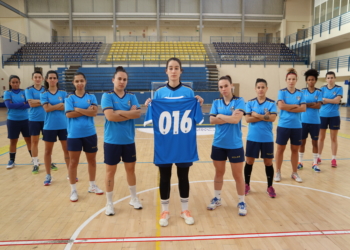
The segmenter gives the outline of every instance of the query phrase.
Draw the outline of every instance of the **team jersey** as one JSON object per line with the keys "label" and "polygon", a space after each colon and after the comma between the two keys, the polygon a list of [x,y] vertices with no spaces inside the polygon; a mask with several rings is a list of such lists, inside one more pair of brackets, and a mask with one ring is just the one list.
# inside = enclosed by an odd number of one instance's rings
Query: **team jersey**
{"label": "team jersey", "polygon": [[[319,109],[315,109],[307,107],[305,113],[304,111],[301,115],[301,119],[302,123],[315,124],[319,124],[321,123],[320,118]],[[320,89],[316,88],[314,92],[311,93],[308,89],[309,88],[304,88],[301,90],[304,95],[304,96],[306,103],[315,103],[322,102],[322,92]]]}
{"label": "team jersey", "polygon": [[157,164],[182,163],[192,162],[198,160],[196,137],[196,123],[203,123],[203,116],[199,102],[195,98],[191,97],[189,98],[162,98],[152,100],[148,107],[145,119],[144,126],[153,122],[154,136],[154,163]]}
{"label": "team jersey", "polygon": [[[44,121],[45,119],[45,111],[42,106],[37,106],[39,107],[31,107],[29,111],[29,121]],[[45,88],[43,86],[38,90],[33,86],[28,87],[25,91],[25,95],[27,100],[40,100],[40,94],[45,91]]]}
{"label": "team jersey", "polygon": [[[94,123],[94,118],[92,117],[83,115],[79,117],[73,118],[67,118],[67,124],[68,138],[81,138],[90,136],[96,134],[96,131]],[[65,111],[66,113],[74,111],[74,108],[88,109],[91,105],[98,106],[98,104],[95,95],[86,93],[81,97],[78,96],[74,93],[70,93],[65,100]]]}
{"label": "team jersey", "polygon": [[[340,116],[339,109],[339,104],[335,104],[327,103],[328,104],[323,104],[320,110],[320,116],[323,117],[333,117]],[[341,86],[337,85],[336,85],[331,89],[329,89],[327,85],[325,85],[321,87],[323,98],[332,99],[336,98],[338,96],[343,96],[343,89]]]}
{"label": "team jersey", "polygon": [[[111,144],[118,144],[122,145],[131,144],[135,142],[134,137],[135,139],[135,124],[134,119],[130,119],[126,121],[117,122],[109,121],[105,118],[104,133],[104,142]],[[101,104],[102,110],[112,109],[113,111],[120,110],[129,111],[132,106],[135,105],[140,109],[140,106],[136,97],[133,93],[125,92],[124,96],[120,98],[113,90],[103,94]]]}
{"label": "team jersey", "polygon": [[[213,143],[213,146],[221,148],[230,149],[235,149],[243,147],[241,127],[241,121],[236,124],[227,123],[223,124],[215,124],[215,131]],[[241,110],[245,115],[245,100],[241,97],[233,97],[228,105],[226,105],[223,98],[221,98],[214,100],[210,112],[210,116],[216,116],[219,114],[227,115],[230,116],[236,110]]]}
{"label": "team jersey", "polygon": [[[290,112],[285,110],[281,110],[280,113],[280,118],[278,124],[279,127],[289,128],[293,129],[294,128],[302,128],[301,119],[301,114],[299,113]],[[305,99],[303,94],[299,89],[295,89],[295,93],[290,93],[287,88],[285,88],[278,91],[278,101],[282,101],[283,100],[286,104],[293,105],[298,104],[296,105],[306,104]]]}
{"label": "team jersey", "polygon": [[[249,123],[247,140],[255,142],[273,142],[273,134],[272,130],[273,126],[273,123],[268,121],[260,121],[256,122]],[[260,103],[257,98],[248,101],[246,105],[246,115],[251,115],[253,111],[258,114],[263,115],[268,111],[272,115],[277,115],[277,108],[274,100],[266,98],[264,102]]]}
{"label": "team jersey", "polygon": [[[45,130],[58,130],[67,129],[67,119],[65,115],[65,111],[63,110],[55,110],[51,112],[46,112],[45,116],[44,127]],[[48,104],[55,105],[59,104],[60,103],[65,103],[65,99],[67,95],[66,91],[62,90],[57,90],[56,93],[52,93],[48,90],[47,90],[40,94],[40,100],[42,105]]]}
{"label": "team jersey", "polygon": [[194,97],[194,93],[191,87],[184,85],[180,82],[180,84],[176,87],[174,88],[167,84],[163,86],[158,88],[154,94],[154,99],[170,97]]}
{"label": "team jersey", "polygon": [[[20,89],[18,93],[13,92],[15,91],[9,90],[5,91],[4,94],[4,101],[10,100],[12,103],[26,103],[27,101],[25,97],[25,91],[22,89]],[[20,121],[21,120],[27,120],[28,118],[28,108],[24,108],[26,109],[8,109],[7,114],[7,119],[10,120]]]}

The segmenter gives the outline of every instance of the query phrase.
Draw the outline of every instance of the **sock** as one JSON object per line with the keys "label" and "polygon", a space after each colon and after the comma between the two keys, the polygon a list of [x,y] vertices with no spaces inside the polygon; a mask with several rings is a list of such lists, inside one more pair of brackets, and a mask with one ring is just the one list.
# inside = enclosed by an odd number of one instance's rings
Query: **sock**
{"label": "sock", "polygon": [[133,199],[137,197],[136,192],[136,185],[132,186],[129,186],[130,194],[131,194],[131,198]]}
{"label": "sock", "polygon": [[106,192],[107,202],[108,203],[113,203],[113,191],[109,192]]}
{"label": "sock", "polygon": [[217,199],[221,199],[221,190],[214,190],[214,195]]}
{"label": "sock", "polygon": [[332,155],[332,161],[334,159],[335,160],[336,159],[336,155]]}
{"label": "sock", "polygon": [[313,164],[317,164],[318,154],[317,153],[313,153]]}
{"label": "sock", "polygon": [[10,153],[10,160],[15,161],[16,153],[11,153],[10,151],[9,155]]}
{"label": "sock", "polygon": [[70,184],[71,188],[71,192],[76,191],[76,184]]}
{"label": "sock", "polygon": [[318,158],[321,159],[321,154],[318,154]]}
{"label": "sock", "polygon": [[186,210],[188,210],[188,204],[189,198],[182,198],[180,197],[181,204],[182,210],[182,212]]}
{"label": "sock", "polygon": [[250,179],[253,165],[251,165],[247,163],[246,162],[244,169],[245,182],[248,186],[250,183]]}
{"label": "sock", "polygon": [[245,195],[238,195],[239,203],[244,202],[245,202]]}
{"label": "sock", "polygon": [[169,199],[165,200],[160,199],[162,200],[161,201],[162,211],[169,211]]}
{"label": "sock", "polygon": [[92,187],[96,185],[95,182],[96,181],[89,181],[90,185],[90,187]]}
{"label": "sock", "polygon": [[299,162],[302,163],[303,161],[303,159],[304,153],[299,152]]}
{"label": "sock", "polygon": [[32,158],[32,155],[31,150],[28,150],[29,153]]}
{"label": "sock", "polygon": [[38,157],[33,157],[32,156],[33,164],[38,166],[39,162],[39,161]]}
{"label": "sock", "polygon": [[274,169],[272,165],[270,166],[265,166],[265,171],[267,179],[268,187],[272,186],[274,173]]}

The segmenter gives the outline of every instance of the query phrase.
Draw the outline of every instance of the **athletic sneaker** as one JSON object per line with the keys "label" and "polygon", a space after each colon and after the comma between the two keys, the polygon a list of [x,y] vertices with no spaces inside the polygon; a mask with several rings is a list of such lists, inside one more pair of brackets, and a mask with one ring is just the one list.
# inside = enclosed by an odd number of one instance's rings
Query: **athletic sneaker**
{"label": "athletic sneaker", "polygon": [[320,158],[318,158],[317,161],[318,166],[320,163],[321,165],[321,161],[322,162]]}
{"label": "athletic sneaker", "polygon": [[160,226],[163,226],[164,227],[168,225],[168,221],[170,217],[169,212],[167,211],[163,211],[160,218],[159,222]]}
{"label": "athletic sneaker", "polygon": [[[78,177],[76,177],[76,182],[78,182]],[[69,176],[67,176],[67,180],[69,180]]]}
{"label": "athletic sneaker", "polygon": [[58,170],[57,166],[53,163],[51,163],[51,170],[53,171],[57,171]]}
{"label": "athletic sneaker", "polygon": [[247,207],[245,202],[240,202],[240,204],[239,202],[237,206],[239,209],[238,214],[241,216],[245,216],[247,213]]}
{"label": "athletic sneaker", "polygon": [[302,170],[303,168],[303,164],[300,162],[298,162],[297,170],[298,168],[298,170]]}
{"label": "athletic sneaker", "polygon": [[105,192],[100,189],[99,188],[97,185],[93,185],[95,186],[90,186],[88,190],[89,193],[94,193],[98,195],[101,195]]}
{"label": "athletic sneaker", "polygon": [[44,182],[44,186],[49,186],[50,185],[52,180],[51,175],[47,174]]}
{"label": "athletic sneaker", "polygon": [[336,159],[332,159],[331,161],[331,165],[334,169],[335,167],[336,169],[337,165]]}
{"label": "athletic sneaker", "polygon": [[216,207],[221,206],[221,199],[219,199],[216,197],[214,197],[211,201],[211,202],[207,207],[208,210],[214,210]]}
{"label": "athletic sneaker", "polygon": [[75,190],[71,192],[70,199],[71,202],[75,202],[78,201],[78,195],[76,190]]}
{"label": "athletic sneaker", "polygon": [[322,170],[319,169],[317,164],[313,164],[312,169],[316,172],[318,173]]}
{"label": "athletic sneaker", "polygon": [[107,203],[105,213],[107,216],[111,216],[115,214],[113,203]]}
{"label": "athletic sneaker", "polygon": [[274,188],[271,186],[267,188],[267,192],[271,198],[275,198],[276,196],[276,194]]}
{"label": "athletic sneaker", "polygon": [[194,220],[189,211],[187,210],[185,210],[181,212],[181,217],[184,218],[186,224],[190,225],[194,224]]}
{"label": "athletic sneaker", "polygon": [[247,184],[245,184],[245,195],[249,195],[248,194],[250,191],[250,186]]}
{"label": "athletic sneaker", "polygon": [[279,182],[281,181],[281,172],[276,172],[276,174],[274,180],[274,181]]}
{"label": "athletic sneaker", "polygon": [[15,167],[15,162],[13,160],[9,160],[8,164],[6,168],[9,169],[13,169],[11,168]]}
{"label": "athletic sneaker", "polygon": [[38,174],[39,172],[39,167],[36,165],[33,166],[32,174]]}
{"label": "athletic sneaker", "polygon": [[136,209],[142,209],[142,205],[137,197],[136,197],[132,199],[131,199],[129,203],[129,205],[133,206],[135,210]]}
{"label": "athletic sneaker", "polygon": [[296,173],[292,173],[291,178],[300,183],[302,182],[302,180],[298,174],[299,173],[294,172]]}

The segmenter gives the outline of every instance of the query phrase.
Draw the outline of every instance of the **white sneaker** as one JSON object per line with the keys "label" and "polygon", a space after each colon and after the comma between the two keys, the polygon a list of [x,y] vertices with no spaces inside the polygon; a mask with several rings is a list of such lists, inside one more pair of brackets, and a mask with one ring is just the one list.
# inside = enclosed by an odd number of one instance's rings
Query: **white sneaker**
{"label": "white sneaker", "polygon": [[291,178],[300,183],[302,182],[302,180],[298,174],[299,173],[294,172],[293,174],[292,172]]}
{"label": "white sneaker", "polygon": [[245,202],[240,202],[240,204],[239,202],[237,206],[239,209],[238,214],[241,216],[245,216],[247,213],[247,206]]}
{"label": "white sneaker", "polygon": [[11,160],[10,159],[6,168],[9,169],[13,169],[11,168],[15,167],[15,162]]}
{"label": "white sneaker", "polygon": [[281,181],[281,172],[276,172],[276,174],[274,180],[274,181],[279,182]]}
{"label": "white sneaker", "polygon": [[221,206],[221,199],[219,199],[215,197],[211,200],[211,201],[209,205],[207,207],[208,210],[213,210],[217,208],[215,207]]}
{"label": "white sneaker", "polygon": [[70,197],[70,201],[74,202],[78,201],[78,195],[76,190],[74,190],[73,192],[72,190]]}
{"label": "white sneaker", "polygon": [[129,205],[133,206],[135,210],[136,209],[142,209],[142,205],[137,197],[136,197],[132,199],[131,199],[129,203]]}
{"label": "white sneaker", "polygon": [[181,217],[184,218],[186,224],[190,225],[194,224],[194,220],[189,211],[188,210],[184,210],[186,211],[181,212]]}
{"label": "white sneaker", "polygon": [[105,213],[107,216],[111,216],[115,214],[114,209],[113,203],[107,203]]}
{"label": "white sneaker", "polygon": [[160,218],[159,222],[160,226],[164,227],[168,225],[168,221],[170,217],[169,212],[167,211],[163,211]]}
{"label": "white sneaker", "polygon": [[90,186],[88,190],[89,193],[94,193],[98,195],[100,195],[104,194],[104,191],[100,189],[99,188],[97,185],[93,185],[95,186]]}

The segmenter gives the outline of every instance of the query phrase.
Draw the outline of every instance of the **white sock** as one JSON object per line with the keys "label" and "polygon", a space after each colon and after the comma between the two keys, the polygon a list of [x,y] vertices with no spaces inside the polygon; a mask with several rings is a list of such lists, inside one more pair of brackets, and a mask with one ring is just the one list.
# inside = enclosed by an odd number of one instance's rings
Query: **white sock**
{"label": "white sock", "polygon": [[33,157],[32,156],[33,164],[38,166],[39,162],[38,157]]}
{"label": "white sock", "polygon": [[302,163],[303,159],[304,153],[299,152],[299,162]]}
{"label": "white sock", "polygon": [[180,198],[182,210],[182,212],[186,210],[188,210],[188,204],[189,198]]}
{"label": "white sock", "polygon": [[136,185],[132,186],[129,186],[129,188],[131,196],[132,199],[137,197],[136,192]]}
{"label": "white sock", "polygon": [[90,187],[92,187],[96,185],[95,182],[96,181],[89,181],[90,185]]}
{"label": "white sock", "polygon": [[217,199],[221,199],[221,190],[214,190],[214,195]]}
{"label": "white sock", "polygon": [[313,153],[313,164],[317,164],[318,154],[317,153]]}
{"label": "white sock", "polygon": [[239,203],[244,202],[245,202],[245,195],[238,195]]}
{"label": "white sock", "polygon": [[169,211],[169,199],[165,200],[160,199],[162,200],[161,201],[162,211]]}
{"label": "white sock", "polygon": [[113,191],[109,192],[106,192],[107,202],[108,203],[113,203]]}
{"label": "white sock", "polygon": [[318,158],[321,159],[321,154],[318,154]]}
{"label": "white sock", "polygon": [[332,155],[332,160],[335,159],[336,159],[336,155]]}
{"label": "white sock", "polygon": [[76,184],[70,184],[71,188],[71,192],[76,191]]}

